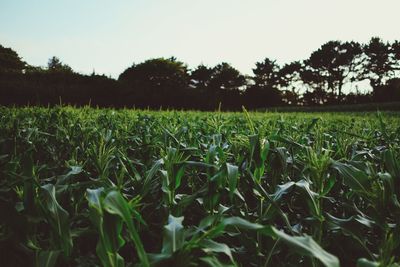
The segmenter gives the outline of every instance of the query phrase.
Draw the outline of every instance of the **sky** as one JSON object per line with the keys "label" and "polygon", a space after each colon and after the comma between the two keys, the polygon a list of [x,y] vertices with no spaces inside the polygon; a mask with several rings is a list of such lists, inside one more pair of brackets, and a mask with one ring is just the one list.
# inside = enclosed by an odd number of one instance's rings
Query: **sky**
{"label": "sky", "polygon": [[0,44],[14,49],[29,64],[37,66],[46,66],[48,59],[53,56],[57,56],[76,71],[84,74],[97,73],[117,78],[127,67],[151,58],[175,56],[193,69],[200,64],[212,66],[222,62],[228,62],[245,74],[251,74],[255,64],[267,57],[276,60],[280,64],[308,58],[310,54],[324,43],[331,40],[367,42],[372,36],[378,36],[387,41],[400,40],[400,0],[228,0],[42,0],[0,0]]}

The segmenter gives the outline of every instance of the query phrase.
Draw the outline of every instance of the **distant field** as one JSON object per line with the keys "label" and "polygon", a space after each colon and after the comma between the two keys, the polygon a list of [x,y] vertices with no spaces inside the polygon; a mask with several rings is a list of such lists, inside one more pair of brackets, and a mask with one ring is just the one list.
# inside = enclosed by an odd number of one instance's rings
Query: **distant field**
{"label": "distant field", "polygon": [[400,266],[400,112],[313,113],[243,112],[238,113],[166,111],[162,112],[63,107],[45,108],[4,108],[0,109],[0,258],[2,266],[139,266],[385,266]]}
{"label": "distant field", "polygon": [[[385,102],[383,103],[374,103],[346,105],[335,105],[313,106],[293,106],[269,108],[265,111],[289,112],[348,112],[381,111],[400,111],[400,102]],[[264,112],[265,110],[259,110]]]}

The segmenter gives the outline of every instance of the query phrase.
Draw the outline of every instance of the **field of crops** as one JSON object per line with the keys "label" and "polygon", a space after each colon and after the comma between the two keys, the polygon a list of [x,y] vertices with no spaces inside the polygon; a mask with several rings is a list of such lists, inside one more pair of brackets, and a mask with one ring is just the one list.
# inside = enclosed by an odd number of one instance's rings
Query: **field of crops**
{"label": "field of crops", "polygon": [[246,113],[159,112],[82,108],[56,107],[52,108],[0,108],[0,266],[255,266],[324,266],[329,267],[346,266],[400,266],[400,113]]}

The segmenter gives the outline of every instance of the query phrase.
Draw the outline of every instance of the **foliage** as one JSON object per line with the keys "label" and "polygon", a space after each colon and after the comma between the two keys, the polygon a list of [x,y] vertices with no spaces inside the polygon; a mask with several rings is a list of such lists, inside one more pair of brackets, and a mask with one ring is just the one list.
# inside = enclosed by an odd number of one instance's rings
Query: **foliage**
{"label": "foliage", "polygon": [[361,47],[358,43],[352,42],[348,42],[330,41],[323,45],[318,50],[313,52],[308,60],[304,61],[306,66],[305,71],[311,72],[313,73],[312,78],[306,82],[311,83],[315,83],[323,88],[326,88],[326,91],[330,90],[332,94],[336,95],[339,102],[342,98],[342,88],[349,76],[354,75],[360,57],[362,53]]}
{"label": "foliage", "polygon": [[139,107],[158,106],[171,107],[175,101],[176,98],[184,95],[187,84],[189,80],[189,76],[187,72],[187,68],[182,62],[178,61],[174,58],[165,59],[163,58],[158,58],[156,59],[151,59],[139,64],[134,64],[120,75],[118,80],[127,87],[125,95],[134,97]]}
{"label": "foliage", "polygon": [[50,72],[60,72],[69,73],[73,73],[73,71],[71,67],[67,65],[62,63],[60,59],[54,56],[53,57],[49,59],[47,69]]}
{"label": "foliage", "polygon": [[0,211],[4,216],[0,216],[0,260],[2,266],[97,266],[387,266],[398,266],[400,262],[400,178],[400,127],[397,113],[326,113],[322,114],[286,113],[235,113],[165,112],[59,107],[51,108],[0,108]]}
{"label": "foliage", "polygon": [[306,106],[371,103],[400,101],[399,77],[400,73],[400,41],[386,42],[375,36],[366,45],[355,42],[329,41],[311,53],[307,59],[291,62],[282,66],[269,57],[255,64],[252,75],[244,75],[229,63],[223,62],[214,66],[206,66],[202,64],[191,70],[187,65],[174,57],[168,58],[153,58],[140,63],[134,63],[120,74],[118,79],[95,74],[85,75],[74,72],[72,68],[55,57],[50,58],[46,68],[26,65],[13,49],[0,47],[0,105],[54,105],[62,103],[81,106],[87,104],[104,107],[133,107],[155,109],[223,110],[238,111],[243,106],[249,109],[255,109],[287,105]]}
{"label": "foliage", "polygon": [[12,72],[21,73],[22,71],[25,67],[26,63],[22,61],[18,54],[13,50],[11,48],[7,48],[0,45],[0,74],[3,73],[7,73]]}

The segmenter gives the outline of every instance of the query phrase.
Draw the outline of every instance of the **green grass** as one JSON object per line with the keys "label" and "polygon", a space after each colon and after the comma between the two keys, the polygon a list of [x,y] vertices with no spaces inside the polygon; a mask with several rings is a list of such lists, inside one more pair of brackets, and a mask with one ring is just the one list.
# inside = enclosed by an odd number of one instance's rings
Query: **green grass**
{"label": "green grass", "polygon": [[2,266],[306,266],[400,266],[400,113],[254,113],[188,112],[166,111],[162,112],[62,107],[46,108],[0,108],[0,245]]}

